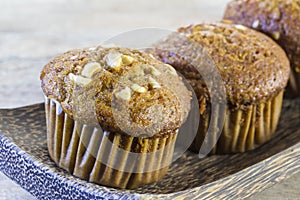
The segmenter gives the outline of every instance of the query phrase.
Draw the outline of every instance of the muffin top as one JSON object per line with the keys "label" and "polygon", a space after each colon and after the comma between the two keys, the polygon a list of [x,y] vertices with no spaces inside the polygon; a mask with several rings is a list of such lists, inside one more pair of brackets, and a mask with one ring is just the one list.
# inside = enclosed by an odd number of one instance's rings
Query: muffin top
{"label": "muffin top", "polygon": [[191,93],[186,87],[181,78],[172,67],[157,60],[149,54],[136,50],[116,47],[112,48],[99,47],[74,50],[65,53],[52,59],[49,63],[44,66],[40,76],[42,89],[46,97],[59,102],[65,112],[74,119],[90,124],[100,124],[101,128],[107,131],[129,134],[133,136],[139,136],[150,137],[165,134],[172,133],[177,130],[187,117],[190,107]]}
{"label": "muffin top", "polygon": [[269,35],[283,47],[291,60],[294,70],[300,73],[300,0],[234,0],[228,4],[227,9],[224,16],[224,19],[228,19],[233,21],[235,23],[244,25],[255,29],[263,32]]}
{"label": "muffin top", "polygon": [[[289,61],[284,51],[271,39],[263,34],[240,25],[235,25],[228,23],[213,23],[194,25],[178,29],[179,34],[172,35],[155,45],[156,50],[154,55],[165,62],[171,64],[183,74],[190,82],[194,88],[200,85],[206,85],[200,77],[192,72],[191,62],[184,58],[201,58],[200,53],[203,58],[205,54],[199,52],[199,49],[204,49],[214,62],[209,65],[200,64],[197,67],[201,74],[205,74],[205,76],[209,76],[211,67],[215,64],[225,86],[227,99],[231,104],[236,106],[241,105],[254,104],[263,100],[268,100],[279,93],[286,86],[289,75]],[[205,93],[206,100],[209,97],[207,89],[199,88],[198,93]],[[170,49],[170,46],[175,46],[175,52],[164,51],[164,49]],[[214,76],[210,76],[211,81],[214,81]],[[186,39],[182,39],[181,35],[185,36]],[[219,95],[217,90],[214,95]],[[194,66],[199,63],[193,63]]]}

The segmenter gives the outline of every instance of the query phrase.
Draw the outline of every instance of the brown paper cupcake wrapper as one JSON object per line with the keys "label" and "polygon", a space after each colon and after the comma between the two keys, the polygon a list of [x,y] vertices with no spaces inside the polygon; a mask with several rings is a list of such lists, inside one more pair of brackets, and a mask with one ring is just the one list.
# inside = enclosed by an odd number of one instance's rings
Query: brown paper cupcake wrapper
{"label": "brown paper cupcake wrapper", "polygon": [[209,135],[205,138],[210,122],[208,114],[200,117],[200,122],[197,135],[190,148],[193,151],[198,153],[202,145],[205,145],[209,147],[210,144],[216,144],[213,148],[210,154],[219,154],[243,152],[254,149],[269,140],[275,132],[280,116],[282,106],[283,92],[280,93],[280,94],[271,100],[257,105],[251,105],[244,109],[237,109],[233,110],[226,106],[226,111],[223,117],[221,112],[218,112],[218,106],[216,110],[217,115],[211,122],[211,127],[212,125],[217,132],[218,130],[217,121],[218,123],[218,118],[226,117],[224,119],[224,124],[222,132],[218,139],[217,133]]}
{"label": "brown paper cupcake wrapper", "polygon": [[300,72],[297,73],[294,69],[291,69],[291,72],[289,82],[287,89],[287,96],[290,97],[299,97],[300,95]]}
{"label": "brown paper cupcake wrapper", "polygon": [[[137,138],[122,134],[106,132],[100,131],[99,127],[95,127],[75,121],[65,113],[63,111],[59,103],[53,100],[46,98],[45,106],[46,110],[47,132],[47,140],[49,153],[54,162],[60,167],[80,178],[92,182],[118,188],[127,188],[132,189],[147,184],[159,181],[167,172],[172,159],[177,133],[151,138]],[[130,152],[138,153],[138,158],[133,161],[128,159]]]}

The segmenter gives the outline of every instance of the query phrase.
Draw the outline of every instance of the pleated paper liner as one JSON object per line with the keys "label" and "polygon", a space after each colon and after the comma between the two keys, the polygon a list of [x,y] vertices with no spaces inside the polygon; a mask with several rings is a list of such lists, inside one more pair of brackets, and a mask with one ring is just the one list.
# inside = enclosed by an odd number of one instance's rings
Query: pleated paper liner
{"label": "pleated paper liner", "polygon": [[[46,110],[47,134],[47,140],[49,153],[54,162],[60,167],[66,170],[76,176],[82,179],[99,184],[119,188],[125,188],[132,189],[147,184],[159,181],[167,172],[172,159],[177,133],[151,138],[138,138],[122,134],[106,132],[101,131],[98,127],[93,127],[74,120],[64,113],[59,103],[47,98],[45,104]],[[139,153],[139,158],[133,161],[128,158],[130,152]],[[118,166],[117,169],[110,166]],[[117,150],[122,148],[122,151]]]}
{"label": "pleated paper liner", "polygon": [[289,97],[298,97],[300,96],[300,68],[296,70],[299,70],[298,72],[292,67],[290,75],[289,83],[287,89],[286,95]]}
{"label": "pleated paper liner", "polygon": [[[275,132],[280,116],[282,106],[283,94],[283,90],[281,93],[269,101],[254,105],[247,106],[242,109],[230,109],[228,105],[226,107],[226,111],[222,117],[222,115],[217,105],[215,112],[215,118],[211,120],[211,125],[215,131],[211,135],[206,135],[210,122],[210,113],[209,111],[200,116],[200,121],[197,135],[190,148],[193,151],[198,153],[202,145],[208,146],[212,144],[216,144],[212,149],[211,154],[222,154],[243,152],[254,149],[264,143],[271,139],[272,136]],[[217,132],[219,131],[218,118],[221,118],[224,117],[224,125],[220,136],[218,139]]]}

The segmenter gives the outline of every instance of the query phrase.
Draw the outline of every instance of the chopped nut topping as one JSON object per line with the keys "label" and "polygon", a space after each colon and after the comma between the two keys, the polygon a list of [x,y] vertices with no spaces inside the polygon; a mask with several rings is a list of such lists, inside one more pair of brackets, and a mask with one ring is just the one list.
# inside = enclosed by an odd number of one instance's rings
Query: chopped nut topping
{"label": "chopped nut topping", "polygon": [[129,101],[131,97],[131,92],[130,88],[126,87],[126,88],[115,94],[116,98],[121,99],[127,101]]}
{"label": "chopped nut topping", "polygon": [[146,88],[143,87],[137,84],[133,84],[131,87],[132,90],[139,93],[143,93],[147,91]]}
{"label": "chopped nut topping", "polygon": [[161,74],[160,71],[155,68],[156,67],[150,66],[151,72],[152,75],[155,76],[159,76]]}
{"label": "chopped nut topping", "polygon": [[177,73],[175,69],[170,65],[169,64],[165,64],[165,66],[167,66],[171,73],[171,74],[176,75],[177,75]]}
{"label": "chopped nut topping", "polygon": [[275,40],[279,40],[280,36],[280,32],[273,32],[272,35]]}
{"label": "chopped nut topping", "polygon": [[143,66],[140,66],[136,68],[137,70],[136,69],[135,74],[138,78],[140,76],[144,76],[145,74],[145,72]]}
{"label": "chopped nut topping", "polygon": [[240,30],[246,30],[246,27],[242,25],[235,25],[236,28]]}
{"label": "chopped nut topping", "polygon": [[78,58],[78,55],[75,55],[69,58],[72,60],[76,60],[74,59]]}
{"label": "chopped nut topping", "polygon": [[70,79],[70,80],[75,81],[76,74],[75,76],[73,73],[69,73],[68,76]]}
{"label": "chopped nut topping", "polygon": [[71,80],[75,82],[74,83],[82,85],[86,85],[90,83],[92,80],[90,78],[86,78],[81,76],[75,75],[72,73],[71,73],[68,75]]}
{"label": "chopped nut topping", "polygon": [[122,56],[122,60],[125,65],[129,65],[133,63],[134,59],[133,57],[126,55],[122,55],[121,58]]}
{"label": "chopped nut topping", "polygon": [[156,80],[151,77],[149,77],[149,82],[152,88],[154,89],[161,88],[161,86]]}
{"label": "chopped nut topping", "polygon": [[110,52],[106,57],[106,59],[107,65],[113,68],[119,68],[121,66],[122,62],[122,54],[121,54],[117,52]]}
{"label": "chopped nut topping", "polygon": [[93,51],[96,50],[97,47],[91,47],[87,50]]}
{"label": "chopped nut topping", "polygon": [[260,24],[260,21],[259,20],[255,20],[252,25],[253,28],[258,28]]}
{"label": "chopped nut topping", "polygon": [[149,54],[150,57],[154,59],[157,59],[151,54]]}
{"label": "chopped nut topping", "polygon": [[99,63],[95,62],[90,62],[92,63],[87,63],[84,67],[81,73],[82,76],[83,74],[83,76],[91,78],[95,73],[97,71],[101,69],[102,69],[102,68]]}

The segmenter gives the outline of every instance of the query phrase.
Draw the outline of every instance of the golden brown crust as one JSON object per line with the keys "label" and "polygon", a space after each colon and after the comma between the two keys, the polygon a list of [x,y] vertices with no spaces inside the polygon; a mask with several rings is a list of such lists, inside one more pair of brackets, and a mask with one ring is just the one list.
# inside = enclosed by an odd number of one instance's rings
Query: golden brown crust
{"label": "golden brown crust", "polygon": [[[169,66],[164,64],[147,54],[136,50],[129,49],[96,47],[82,50],[72,50],[53,59],[46,65],[41,73],[42,88],[46,96],[59,102],[65,112],[76,120],[80,120],[86,123],[99,123],[104,130],[121,133],[128,132],[134,136],[141,134],[150,137],[157,135],[171,133],[178,129],[185,119],[189,108],[190,93],[186,88],[178,75],[173,73]],[[174,92],[175,88],[183,93],[184,98],[179,97]],[[174,83],[170,85],[162,80],[171,79]]]}
{"label": "golden brown crust", "polygon": [[300,28],[300,0],[234,0],[228,4],[227,9],[224,15],[224,19],[230,20],[237,24],[242,24],[260,31],[270,36],[281,45],[286,52],[291,61],[292,68],[295,73],[300,73]]}
{"label": "golden brown crust", "polygon": [[177,46],[176,55],[179,51],[180,57],[188,57],[197,51],[190,47],[192,43],[196,43],[205,49],[205,50],[215,63],[223,80],[224,84],[226,88],[227,98],[230,103],[235,106],[239,106],[260,103],[261,101],[268,100],[279,94],[285,87],[287,83],[289,75],[289,62],[284,51],[273,41],[266,36],[258,32],[245,27],[222,23],[215,23],[211,24],[205,24],[193,25],[179,29],[178,32],[186,36],[190,41],[188,42],[176,37],[172,39],[170,38],[158,44],[155,55],[165,62],[171,64],[182,73],[197,90],[198,99],[202,97],[199,93],[205,93],[207,98],[207,91],[196,86],[205,85],[199,76],[196,75],[190,68],[189,63],[185,60],[172,53],[158,50],[159,49],[168,49],[169,46]]}

